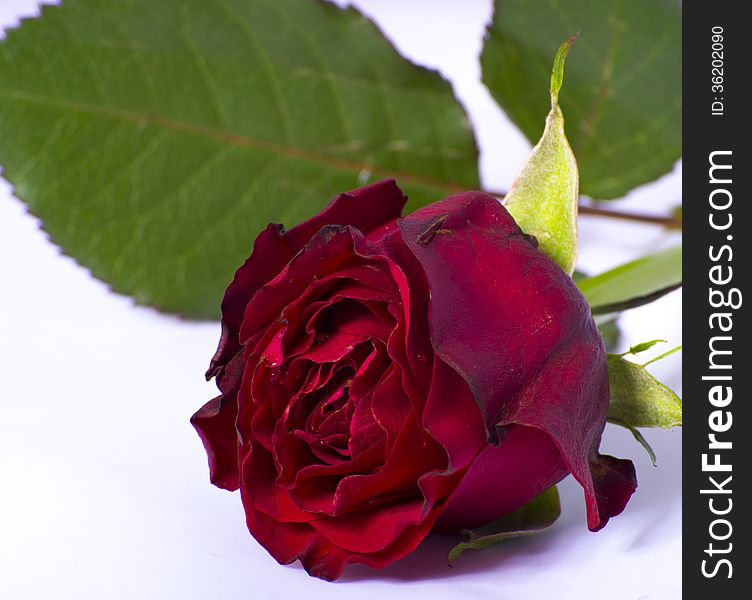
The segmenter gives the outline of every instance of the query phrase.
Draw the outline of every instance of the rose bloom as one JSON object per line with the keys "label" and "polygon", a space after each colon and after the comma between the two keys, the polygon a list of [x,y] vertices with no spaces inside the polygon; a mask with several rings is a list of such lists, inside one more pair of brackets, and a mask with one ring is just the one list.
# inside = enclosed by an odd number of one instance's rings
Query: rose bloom
{"label": "rose bloom", "polygon": [[584,489],[589,529],[598,530],[623,510],[637,483],[632,463],[597,453],[610,401],[605,350],[587,303],[568,275],[536,246],[495,198],[480,192],[456,194],[401,218],[406,197],[391,179],[340,195],[319,214],[289,231],[271,224],[256,239],[251,256],[237,271],[222,301],[222,336],[206,377],[215,377],[221,393],[191,418],[208,452],[211,482],[224,489],[240,489],[250,532],[280,564],[300,560],[310,575],[335,580],[350,562],[382,567],[413,551],[432,529],[454,531],[479,525],[513,511],[571,473]]}

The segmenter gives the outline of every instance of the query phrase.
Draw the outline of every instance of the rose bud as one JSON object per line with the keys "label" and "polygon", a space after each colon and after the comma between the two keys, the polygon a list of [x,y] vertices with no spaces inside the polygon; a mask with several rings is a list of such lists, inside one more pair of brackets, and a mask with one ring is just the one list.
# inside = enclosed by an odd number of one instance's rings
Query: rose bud
{"label": "rose bud", "polygon": [[309,574],[329,580],[339,577],[348,562],[382,567],[413,551],[432,529],[453,530],[477,526],[518,508],[571,473],[584,489],[589,529],[596,531],[622,511],[637,485],[632,463],[597,453],[610,401],[605,350],[588,305],[568,275],[537,247],[495,198],[479,192],[459,193],[401,218],[406,198],[393,181],[385,180],[339,196],[317,216],[288,231],[272,224],[256,238],[251,256],[238,270],[222,301],[222,336],[206,377],[215,377],[221,393],[191,418],[208,452],[211,482],[224,489],[240,489],[250,532],[280,564],[300,560]]}

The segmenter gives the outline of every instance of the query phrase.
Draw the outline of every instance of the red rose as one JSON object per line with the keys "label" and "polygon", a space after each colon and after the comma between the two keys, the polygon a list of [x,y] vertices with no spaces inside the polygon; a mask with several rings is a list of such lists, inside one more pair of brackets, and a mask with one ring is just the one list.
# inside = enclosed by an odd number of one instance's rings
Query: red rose
{"label": "red rose", "polygon": [[597,453],[610,399],[604,348],[587,304],[568,275],[538,249],[497,200],[478,191],[455,195],[400,218],[406,198],[390,179],[339,196],[318,215],[289,231],[272,224],[256,239],[251,256],[237,272],[222,301],[222,337],[207,376],[216,378],[222,395],[209,402],[191,418],[207,449],[212,483],[228,490],[240,489],[250,532],[281,564],[300,559],[310,575],[335,580],[349,561],[380,568],[412,551],[434,527],[450,530],[478,525],[516,509],[571,472],[585,490],[589,529],[598,530],[623,509],[637,485],[632,463]]}

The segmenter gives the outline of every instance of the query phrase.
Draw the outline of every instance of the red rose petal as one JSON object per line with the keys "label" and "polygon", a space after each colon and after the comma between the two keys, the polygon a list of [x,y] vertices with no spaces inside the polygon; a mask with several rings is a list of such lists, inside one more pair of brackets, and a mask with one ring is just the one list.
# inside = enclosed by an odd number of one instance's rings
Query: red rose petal
{"label": "red rose petal", "polygon": [[[351,475],[343,478],[337,486],[332,514],[337,515],[345,513],[367,503],[374,504],[399,504],[405,497],[422,495],[417,481],[426,473],[433,471],[446,460],[439,446],[432,443],[413,420],[408,420],[394,443],[391,453],[387,457],[382,467],[373,473]],[[427,502],[425,498],[420,498],[424,509],[429,509],[432,502]]]}
{"label": "red rose petal", "polygon": [[524,238],[514,221],[494,198],[480,193],[469,193],[450,197],[400,220],[402,236],[425,270],[432,293],[429,312],[432,344],[439,355],[466,380],[481,408],[489,435],[493,436],[502,409],[537,371],[548,355],[575,333],[577,326],[589,313],[574,305],[569,297],[566,275]]}
{"label": "red rose petal", "polygon": [[361,398],[370,393],[378,383],[388,367],[391,363],[384,344],[377,340],[371,340],[372,350],[359,366],[352,383],[350,394],[355,398]]}
{"label": "red rose petal", "polygon": [[293,522],[307,522],[319,516],[309,511],[302,510],[299,505],[292,500],[287,490],[279,486],[275,482],[277,476],[273,456],[265,448],[254,447],[243,460],[243,477],[248,483],[252,492],[245,501],[248,505],[282,523]]}
{"label": "red rose petal", "polygon": [[310,219],[286,232],[281,225],[270,224],[255,240],[251,255],[237,271],[226,291],[222,304],[222,333],[219,346],[207,373],[209,379],[239,350],[239,334],[247,303],[257,290],[273,279],[322,227],[329,225],[353,226],[365,234],[398,217],[407,199],[393,180],[386,179],[338,196],[322,211]]}
{"label": "red rose petal", "polygon": [[316,464],[302,468],[298,473],[294,485],[285,487],[289,492],[292,499],[304,510],[320,513],[324,515],[331,515],[335,514],[334,501],[334,496],[339,482],[349,475],[356,473],[369,473],[379,468],[384,463],[384,445],[382,441],[373,445],[356,457],[345,463],[333,465]]}
{"label": "red rose petal", "polygon": [[366,235],[378,227],[399,217],[406,202],[407,198],[393,179],[384,179],[339,195],[332,200],[329,205],[312,218],[289,230],[285,235],[297,252],[323,227],[328,225],[353,226]]}
{"label": "red rose petal", "polygon": [[549,436],[539,429],[521,426],[511,426],[506,436],[498,446],[488,444],[473,462],[450,498],[446,508],[437,521],[437,527],[445,531],[457,531],[461,529],[476,527],[517,509],[565,477],[569,472],[558,449]]}
{"label": "red rose petal", "polygon": [[236,428],[236,419],[238,411],[237,395],[241,384],[243,365],[242,353],[238,352],[218,375],[217,384],[223,394],[208,402],[192,416],[191,422],[201,438],[208,456],[211,482],[218,487],[232,491],[238,488],[239,482],[237,451],[238,442]]}
{"label": "red rose petal", "polygon": [[[634,466],[631,461],[612,457],[607,455],[597,454],[590,462],[590,470],[593,480],[595,495],[588,498],[588,526],[593,531],[597,531],[605,527],[610,517],[620,514],[624,509],[631,496],[637,488],[637,480]],[[598,519],[593,518],[597,509]]]}
{"label": "red rose petal", "polygon": [[226,291],[221,304],[222,320],[222,331],[219,344],[206,375],[208,379],[218,374],[221,369],[240,348],[238,336],[246,304],[251,296],[261,287],[277,275],[295,254],[295,252],[286,238],[281,225],[270,224],[255,240],[251,255],[237,271]]}
{"label": "red rose petal", "polygon": [[374,445],[378,443],[385,442],[386,436],[383,428],[373,417],[372,409],[373,395],[368,394],[357,401],[353,415],[350,424],[350,438],[348,444],[349,453],[351,457],[357,457]]}
{"label": "red rose petal", "polygon": [[418,523],[409,525],[403,530],[402,534],[386,547],[380,551],[366,554],[358,554],[350,561],[364,564],[372,568],[382,568],[414,551],[424,539],[433,526],[443,507],[439,504]]}
{"label": "red rose petal", "polygon": [[207,453],[210,473],[210,481],[218,487],[232,491],[238,489],[239,483],[237,456],[237,436],[235,432],[235,423],[237,412],[237,405],[234,398],[223,403],[224,397],[218,396],[208,402],[191,417],[191,423],[199,434]]}
{"label": "red rose petal", "polygon": [[423,517],[424,500],[420,498],[410,502],[390,503],[378,506],[373,509],[366,509],[329,518],[322,518],[311,522],[311,526],[338,547],[351,552],[370,553],[382,550],[391,543],[410,525],[420,522]]}
{"label": "red rose petal", "polygon": [[[512,218],[494,197],[476,192],[449,197],[398,221],[404,240],[424,268],[432,294],[430,306],[431,339],[436,352],[465,379],[481,409],[490,439],[499,442],[495,425],[516,423],[540,428],[550,435],[575,478],[582,484],[586,494],[589,527],[596,530],[623,503],[607,501],[595,490],[590,462],[608,471],[610,464],[599,460],[597,451],[609,401],[607,374],[603,346],[586,302],[569,277],[522,234]],[[631,495],[636,483],[628,477],[602,475],[595,480],[609,483],[608,493],[622,499]]]}
{"label": "red rose petal", "polygon": [[[430,383],[433,358],[433,347],[431,346],[427,319],[429,300],[428,283],[422,267],[402,239],[400,230],[396,223],[389,223],[366,238],[367,255],[385,257],[392,278],[397,284],[401,301],[399,305],[391,305],[398,322],[393,336],[394,341],[390,343],[390,354],[402,367],[406,388],[414,401],[427,393]],[[420,410],[423,406],[416,406],[416,410]]]}
{"label": "red rose petal", "polygon": [[[594,531],[601,529],[611,517],[620,514],[637,486],[634,468],[631,462],[598,454],[598,448],[605,423],[609,394],[606,366],[599,355],[597,342],[592,339],[572,343],[550,358],[545,368],[522,392],[515,410],[506,415],[505,421],[538,427],[550,435],[575,478],[584,488],[588,513],[588,527]],[[592,337],[599,336],[593,324]],[[591,402],[582,402],[583,398],[590,398]],[[595,400],[604,398],[605,402]]]}
{"label": "red rose petal", "polygon": [[414,418],[410,401],[402,386],[402,372],[398,365],[392,364],[385,371],[382,378],[373,390],[371,406],[371,417],[383,429],[387,442],[387,452],[391,452],[397,437],[401,435],[408,418]]}
{"label": "red rose petal", "polygon": [[325,226],[314,236],[301,252],[296,255],[275,278],[256,292],[247,304],[239,334],[240,343],[244,343],[259,330],[268,328],[269,324],[280,318],[282,309],[304,293],[313,279],[329,274],[340,267],[354,256],[354,248],[356,244],[364,244],[361,233],[349,227],[333,226]]}
{"label": "red rose petal", "polygon": [[451,473],[465,468],[474,460],[487,444],[487,439],[480,410],[467,384],[460,375],[439,358],[435,356],[433,370],[433,379],[422,420],[424,429],[445,448],[448,458],[447,472]]}

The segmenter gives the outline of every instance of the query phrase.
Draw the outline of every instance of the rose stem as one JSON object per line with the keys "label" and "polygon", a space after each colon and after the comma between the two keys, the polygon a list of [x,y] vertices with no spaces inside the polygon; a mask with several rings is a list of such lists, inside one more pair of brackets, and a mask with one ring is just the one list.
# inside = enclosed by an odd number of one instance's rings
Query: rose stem
{"label": "rose stem", "polygon": [[[662,216],[620,211],[598,207],[588,206],[580,204],[578,210],[581,215],[596,216],[659,225],[671,229],[682,229],[682,220],[670,215]],[[485,192],[502,199],[505,194],[500,192],[492,191]]]}
{"label": "rose stem", "polygon": [[596,207],[579,205],[579,214],[605,217],[660,225],[670,229],[682,229],[682,221],[674,216],[670,216],[651,215],[617,211]]}

